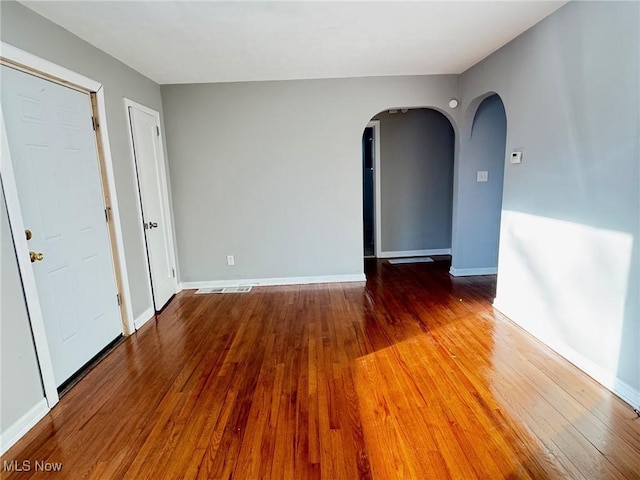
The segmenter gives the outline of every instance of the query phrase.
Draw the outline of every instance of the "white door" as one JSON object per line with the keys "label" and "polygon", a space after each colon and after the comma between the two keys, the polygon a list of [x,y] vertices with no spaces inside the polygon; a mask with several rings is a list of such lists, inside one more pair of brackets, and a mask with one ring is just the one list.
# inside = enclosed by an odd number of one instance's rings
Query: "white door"
{"label": "white door", "polygon": [[106,216],[89,95],[7,67],[1,66],[1,104],[24,226],[33,233],[28,246],[35,256],[32,266],[56,382],[59,386],[122,333],[122,326]]}
{"label": "white door", "polygon": [[145,237],[147,249],[152,291],[155,310],[159,311],[176,292],[177,288],[171,233],[167,187],[159,125],[159,114],[144,107],[128,106],[141,202]]}

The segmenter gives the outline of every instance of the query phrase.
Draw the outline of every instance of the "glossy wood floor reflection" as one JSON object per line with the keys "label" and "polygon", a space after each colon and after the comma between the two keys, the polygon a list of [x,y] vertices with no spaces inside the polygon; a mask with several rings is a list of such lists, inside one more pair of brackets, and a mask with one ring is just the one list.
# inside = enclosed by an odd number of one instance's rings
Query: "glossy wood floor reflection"
{"label": "glossy wood floor reflection", "polygon": [[6,478],[28,478],[163,479],[167,478],[274,479],[506,479],[529,478],[640,479],[640,423],[631,408],[491,308],[495,277],[450,278],[447,262],[397,265],[373,261],[368,264],[368,283],[256,288],[249,294],[195,295],[191,290],[180,293],[157,319],[123,342],[62,399],[59,405],[1,460],[63,462],[63,471],[56,474],[4,474]]}

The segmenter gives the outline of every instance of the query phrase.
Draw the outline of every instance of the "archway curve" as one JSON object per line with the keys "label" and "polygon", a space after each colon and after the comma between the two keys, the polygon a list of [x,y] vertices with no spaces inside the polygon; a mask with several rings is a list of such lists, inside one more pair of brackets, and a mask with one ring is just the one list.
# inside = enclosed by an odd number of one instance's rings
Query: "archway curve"
{"label": "archway curve", "polygon": [[491,90],[475,97],[467,106],[462,115],[462,125],[460,133],[462,138],[466,139],[470,138],[473,132],[473,127],[476,117],[477,112],[480,106],[486,99],[495,95],[499,98],[505,111],[505,115],[508,120],[507,109],[504,99],[500,93],[496,91]]}
{"label": "archway curve", "polygon": [[362,123],[362,127],[360,131],[361,132],[366,128],[369,122],[378,115],[389,110],[396,110],[400,111],[404,109],[408,110],[423,109],[428,109],[433,110],[443,115],[449,122],[453,128],[455,141],[457,148],[460,130],[458,123],[449,111],[437,106],[431,105],[416,105],[412,106],[393,106],[381,109],[369,116],[367,120]]}

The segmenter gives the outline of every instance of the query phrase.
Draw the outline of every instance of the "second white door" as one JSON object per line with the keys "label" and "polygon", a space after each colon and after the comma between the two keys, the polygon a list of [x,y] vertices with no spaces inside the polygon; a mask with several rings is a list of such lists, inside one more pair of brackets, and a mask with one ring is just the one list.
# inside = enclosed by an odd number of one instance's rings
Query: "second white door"
{"label": "second white door", "polygon": [[147,249],[153,299],[155,310],[159,311],[176,292],[177,286],[169,210],[167,186],[161,142],[158,113],[141,106],[129,105],[128,111],[131,128],[134,155],[141,201],[144,232]]}

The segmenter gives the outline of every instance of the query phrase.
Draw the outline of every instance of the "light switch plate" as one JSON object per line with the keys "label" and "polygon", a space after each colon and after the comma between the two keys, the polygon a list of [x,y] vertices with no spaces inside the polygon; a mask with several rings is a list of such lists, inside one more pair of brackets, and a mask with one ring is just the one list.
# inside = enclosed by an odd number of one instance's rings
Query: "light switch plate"
{"label": "light switch plate", "polygon": [[511,153],[510,162],[512,164],[518,164],[522,163],[523,152],[519,151],[515,151]]}
{"label": "light switch plate", "polygon": [[487,182],[488,180],[488,171],[477,171],[477,182]]}

